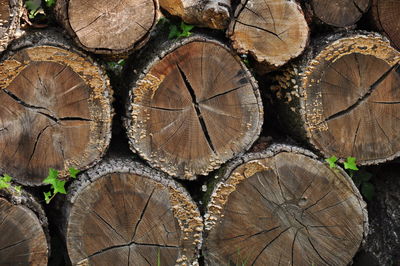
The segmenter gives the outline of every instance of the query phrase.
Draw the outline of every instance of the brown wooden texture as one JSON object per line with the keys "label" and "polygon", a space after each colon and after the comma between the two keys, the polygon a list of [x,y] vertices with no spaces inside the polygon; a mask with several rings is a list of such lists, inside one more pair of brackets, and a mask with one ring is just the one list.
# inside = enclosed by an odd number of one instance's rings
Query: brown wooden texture
{"label": "brown wooden texture", "polygon": [[262,153],[251,154],[227,166],[228,170],[213,192],[205,215],[206,235],[203,247],[203,254],[208,265],[227,265],[231,262],[235,265],[303,265],[348,265],[361,244],[367,224],[365,205],[357,189],[345,172],[339,169],[330,169],[328,165],[320,162],[310,153],[297,148],[276,146]]}
{"label": "brown wooden texture", "polygon": [[65,236],[69,254],[72,264],[97,265],[156,265],[159,258],[162,265],[168,265],[181,264],[188,265],[197,261],[198,251],[201,245],[203,225],[201,217],[196,205],[185,190],[177,183],[162,174],[135,162],[124,159],[105,161],[88,172],[70,188],[72,192],[66,204],[66,219]]}
{"label": "brown wooden texture", "polygon": [[119,54],[128,52],[132,50],[140,48],[148,39],[150,33],[153,29],[159,17],[158,0],[133,0],[111,1],[83,0],[58,0],[55,9],[58,20],[72,37],[79,46],[88,51],[100,54]]}
{"label": "brown wooden texture", "polygon": [[311,0],[311,5],[315,16],[325,23],[333,26],[340,27],[344,27],[354,25],[362,16],[366,12],[370,6],[370,0]]}
{"label": "brown wooden texture", "polygon": [[34,265],[43,266],[47,265],[49,250],[48,242],[47,221],[39,204],[29,195],[23,191],[19,193],[13,189],[0,189],[0,265]]}
{"label": "brown wooden texture", "polygon": [[188,0],[160,0],[160,6],[167,11],[172,15],[181,17],[186,23],[216,29],[223,29],[227,27],[230,20],[231,4],[231,0],[214,0],[210,1]]}
{"label": "brown wooden texture", "polygon": [[22,0],[0,0],[0,52],[2,52],[7,46],[16,36],[16,32],[19,28],[20,24],[20,19],[22,15]]}
{"label": "brown wooden texture", "polygon": [[235,56],[221,43],[198,36],[193,36],[175,44],[160,55],[161,59],[157,57],[147,65],[141,76],[131,86],[130,102],[128,104],[128,120],[126,124],[131,147],[152,165],[174,176],[185,179],[194,179],[196,175],[200,174],[204,175],[217,168],[224,162],[244,152],[256,139],[260,133],[263,117],[263,109],[256,82],[239,58]]}
{"label": "brown wooden texture", "polygon": [[52,41],[45,34],[36,34],[19,41],[0,61],[0,100],[1,104],[0,111],[0,166],[1,172],[9,174],[21,183],[29,185],[40,185],[47,175],[49,167],[61,170],[62,175],[68,172],[68,167],[74,167],[80,169],[86,169],[101,158],[108,146],[111,133],[111,121],[113,113],[111,105],[112,93],[109,87],[107,79],[100,68],[90,59],[76,52],[68,46]]}
{"label": "brown wooden texture", "polygon": [[400,48],[400,1],[394,0],[373,0],[371,10],[373,20],[378,29],[386,35],[390,40],[393,45],[399,50]]}
{"label": "brown wooden texture", "polygon": [[301,8],[295,1],[279,0],[242,0],[236,9],[234,17],[230,23],[228,34],[233,42],[233,47],[240,53],[248,53],[255,57],[258,62],[278,67],[283,65],[291,59],[296,57],[301,54],[306,47],[308,41],[309,29]]}
{"label": "brown wooden texture", "polygon": [[334,155],[341,159],[350,156],[356,157],[359,164],[370,164],[383,162],[400,155],[400,145],[398,116],[400,105],[399,91],[400,83],[400,53],[393,48],[377,34],[361,33],[349,33],[336,35],[318,41],[313,50],[306,54],[301,60],[285,70],[282,76],[278,77],[279,86],[277,92],[277,98],[281,100],[286,120],[293,123],[289,125],[297,135],[307,140],[326,157]]}

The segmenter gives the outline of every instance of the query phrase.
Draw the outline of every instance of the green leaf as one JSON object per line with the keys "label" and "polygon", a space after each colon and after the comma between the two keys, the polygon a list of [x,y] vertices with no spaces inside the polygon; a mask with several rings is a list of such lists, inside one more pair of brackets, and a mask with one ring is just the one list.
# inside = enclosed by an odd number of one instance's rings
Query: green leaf
{"label": "green leaf", "polygon": [[173,39],[179,37],[180,33],[176,25],[171,25],[169,29],[170,30],[169,32],[168,39]]}
{"label": "green leaf", "polygon": [[370,182],[366,182],[362,184],[361,188],[361,192],[364,197],[368,200],[372,200],[375,194],[375,189],[373,185],[374,184],[368,183]]}
{"label": "green leaf", "polygon": [[2,189],[9,188],[10,184],[11,183],[6,182],[1,179],[0,180],[0,189]]}
{"label": "green leaf", "polygon": [[124,60],[126,59],[121,59],[117,62],[118,65],[123,66],[124,66],[126,61]]}
{"label": "green leaf", "polygon": [[79,170],[72,167],[70,168],[69,169],[69,173],[72,178],[76,178],[78,173],[80,172]]}
{"label": "green leaf", "polygon": [[190,25],[185,23],[182,21],[181,22],[180,27],[183,33],[190,33],[190,29],[191,31],[194,27],[194,25]]}
{"label": "green leaf", "polygon": [[56,1],[57,0],[45,0],[46,5],[47,7],[51,7],[55,5]]}
{"label": "green leaf", "polygon": [[56,193],[67,194],[67,193],[64,186],[65,186],[66,181],[59,180],[57,179],[54,184],[52,184],[53,189],[53,193],[56,194]]}
{"label": "green leaf", "polygon": [[356,158],[354,157],[348,157],[344,163],[345,170],[346,169],[355,170],[355,171],[359,170],[356,165]]}
{"label": "green leaf", "polygon": [[40,6],[40,1],[30,0],[29,0],[25,2],[25,6],[29,11],[33,11],[31,10],[36,11]]}
{"label": "green leaf", "polygon": [[19,193],[21,193],[21,186],[14,186],[15,190]]}
{"label": "green leaf", "polygon": [[5,173],[2,179],[4,182],[10,182],[12,179],[12,177],[6,174]]}
{"label": "green leaf", "polygon": [[44,192],[45,200],[46,204],[49,204],[50,201],[52,197],[51,198],[52,194],[50,190],[49,192]]}
{"label": "green leaf", "polygon": [[329,163],[330,168],[336,168],[337,164],[336,166],[336,163],[338,159],[336,156],[332,156],[329,158],[325,159],[325,161]]}
{"label": "green leaf", "polygon": [[49,173],[46,179],[43,180],[43,183],[54,185],[55,183],[58,179],[57,180],[58,175],[58,171],[52,168],[50,168],[49,171]]}

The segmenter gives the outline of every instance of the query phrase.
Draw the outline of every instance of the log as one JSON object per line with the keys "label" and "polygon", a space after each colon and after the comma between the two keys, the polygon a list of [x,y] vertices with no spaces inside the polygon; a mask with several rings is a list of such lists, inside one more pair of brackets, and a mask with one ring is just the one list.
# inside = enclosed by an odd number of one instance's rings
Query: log
{"label": "log", "polygon": [[127,159],[108,159],[85,173],[78,181],[74,182],[64,206],[65,214],[65,226],[63,231],[72,265],[191,265],[197,261],[198,253],[201,246],[203,225],[201,217],[196,205],[182,186],[165,175],[143,165]]}
{"label": "log", "polygon": [[74,167],[82,170],[88,168],[101,158],[108,146],[111,135],[111,123],[113,112],[111,105],[112,95],[108,79],[101,68],[88,57],[74,49],[57,34],[50,32],[37,32],[15,42],[0,60],[0,131],[0,172],[10,174],[17,182],[27,185],[41,185],[50,168],[61,170],[61,176],[67,175],[69,167]]}
{"label": "log", "polygon": [[54,9],[57,20],[80,47],[86,50],[97,54],[114,55],[123,55],[132,51],[138,49],[146,43],[159,18],[159,8],[157,0],[138,0],[112,1],[105,1],[101,2],[94,0],[58,0]]}
{"label": "log", "polygon": [[166,10],[170,14],[175,16],[179,16],[183,21],[189,24],[192,24],[203,27],[208,27],[214,29],[223,29],[227,28],[230,20],[231,4],[231,0],[212,0],[208,1],[194,0],[160,0],[160,7]]}
{"label": "log", "polygon": [[[160,169],[173,176],[184,179],[195,179],[198,174],[204,175],[219,167],[222,163],[241,154],[250,147],[257,138],[260,132],[263,119],[263,108],[256,81],[238,57],[219,41],[199,35],[194,35],[178,42],[165,42],[161,48],[155,48],[153,56],[143,68],[137,69],[128,68],[127,75],[133,76],[135,72],[140,74],[129,86],[130,96],[127,108],[127,118],[125,122],[130,142],[131,149],[137,152],[154,167]],[[135,59],[131,64],[135,65]]]}
{"label": "log", "polygon": [[367,12],[370,6],[370,0],[311,0],[311,6],[314,14],[318,19],[324,23],[337,27],[348,27],[353,25],[357,23],[363,15],[363,14]]}
{"label": "log", "polygon": [[242,0],[237,7],[233,18],[229,26],[228,35],[232,41],[233,47],[240,53],[250,53],[258,62],[275,67],[281,66],[290,60],[300,55],[307,45],[309,34],[309,29],[303,13],[300,6],[294,0]]}
{"label": "log", "polygon": [[205,216],[205,235],[203,249],[206,264],[211,265],[287,265],[347,265],[352,259],[367,232],[367,220],[366,205],[354,184],[346,173],[339,168],[333,169],[316,159],[315,155],[305,150],[285,145],[275,145],[263,152],[250,154],[229,164],[212,193]]}
{"label": "log", "polygon": [[364,165],[380,163],[400,156],[400,147],[398,114],[400,110],[398,89],[400,85],[400,53],[390,46],[388,41],[377,34],[364,32],[348,32],[325,37],[317,40],[311,49],[299,60],[284,70],[278,78],[279,86],[274,88],[281,110],[280,120],[285,123],[287,128],[291,128],[295,134],[300,140],[307,141],[325,157],[335,156],[341,158],[352,156],[357,158],[357,164]]}
{"label": "log", "polygon": [[49,237],[47,219],[41,206],[31,195],[24,191],[18,192],[11,187],[7,189],[0,189],[0,265],[47,265],[50,246],[50,241]]}
{"label": "log", "polygon": [[393,46],[400,50],[400,19],[399,15],[400,11],[400,2],[395,0],[373,0],[371,8],[372,18],[373,21],[378,30],[385,34],[390,40]]}
{"label": "log", "polygon": [[0,52],[4,51],[10,42],[15,38],[17,34],[17,30],[19,29],[20,25],[20,19],[22,15],[23,5],[21,0],[0,0]]}

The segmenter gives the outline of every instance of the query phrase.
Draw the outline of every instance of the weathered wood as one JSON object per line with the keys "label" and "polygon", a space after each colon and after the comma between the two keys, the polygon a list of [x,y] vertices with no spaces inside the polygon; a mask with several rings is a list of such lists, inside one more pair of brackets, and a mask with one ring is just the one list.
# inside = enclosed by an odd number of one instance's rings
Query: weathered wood
{"label": "weathered wood", "polygon": [[231,0],[212,0],[208,1],[194,0],[160,0],[160,6],[167,11],[172,15],[181,17],[186,23],[216,29],[225,29],[228,25],[230,20],[231,4]]}
{"label": "weathered wood", "polygon": [[58,0],[54,9],[57,18],[59,22],[73,38],[80,47],[88,51],[99,54],[110,54],[114,55],[126,53],[138,49],[147,42],[150,34],[157,22],[159,17],[159,9],[158,0],[136,0],[112,1],[82,0]]}
{"label": "weathered wood", "polygon": [[310,0],[311,4],[314,15],[320,20],[324,23],[334,26],[339,27],[344,27],[351,26],[358,22],[364,13],[366,13],[370,6],[370,0]]}
{"label": "weathered wood", "polygon": [[377,261],[377,265],[397,265],[400,261],[400,237],[399,239],[400,231],[400,164],[388,164],[372,170],[374,174],[372,181],[375,189],[375,196],[368,204],[369,221],[370,229],[367,241],[363,249],[369,254],[373,255]]}
{"label": "weathered wood", "polygon": [[7,46],[16,36],[17,31],[20,25],[20,19],[22,15],[22,0],[0,0],[0,52],[2,52]]}
{"label": "weathered wood", "polygon": [[165,175],[143,165],[126,159],[111,159],[100,164],[88,171],[69,189],[70,193],[64,207],[66,221],[64,232],[69,254],[72,264],[89,265],[157,265],[158,258],[162,265],[172,265],[177,264],[188,265],[197,261],[198,252],[201,246],[203,225],[201,217],[196,205],[190,198],[189,194],[177,183]]}
{"label": "weathered wood", "polygon": [[88,168],[101,158],[108,146],[111,135],[111,122],[113,113],[111,105],[112,95],[108,80],[101,68],[89,58],[76,51],[59,36],[49,32],[38,32],[15,42],[0,60],[0,136],[0,172],[13,176],[17,182],[28,185],[40,185],[48,173],[50,167],[61,170],[61,175],[68,173],[68,167],[74,167],[80,169]]}
{"label": "weathered wood", "polygon": [[348,175],[341,169],[333,169],[316,159],[315,155],[299,148],[277,145],[261,153],[249,154],[229,164],[221,180],[214,189],[205,216],[205,226],[206,234],[203,246],[203,254],[208,265],[227,265],[231,262],[235,265],[314,265],[347,265],[351,260],[358,249],[366,232],[368,219],[364,201]]}
{"label": "weathered wood", "polygon": [[236,9],[234,17],[229,27],[228,34],[233,43],[233,47],[240,53],[248,53],[255,57],[258,62],[265,63],[274,67],[278,67],[283,65],[290,60],[300,55],[306,47],[308,41],[309,29],[300,6],[294,0],[242,0]]}
{"label": "weathered wood", "polygon": [[379,31],[383,32],[390,40],[393,45],[400,51],[400,2],[395,0],[372,0],[372,4],[371,8],[372,18],[375,24]]}
{"label": "weathered wood", "polygon": [[18,192],[11,187],[0,191],[0,265],[47,265],[49,250],[49,239],[46,216],[40,205],[31,195],[24,191]]}
{"label": "weathered wood", "polygon": [[394,158],[400,155],[400,140],[399,135],[400,125],[397,121],[400,105],[399,91],[400,83],[400,53],[390,46],[388,42],[377,34],[361,32],[338,34],[315,41],[315,45],[306,53],[302,59],[288,67],[278,79],[279,86],[275,87],[282,114],[281,120],[300,138],[309,142],[326,157],[334,155],[339,158],[356,157],[358,163],[363,165],[383,162]]}
{"label": "weathered wood", "polygon": [[250,147],[257,138],[260,132],[263,118],[263,108],[257,85],[253,77],[238,57],[233,54],[228,48],[218,41],[198,35],[194,35],[179,42],[164,43],[165,47],[154,49],[158,51],[143,69],[129,70],[128,75],[141,74],[130,84],[130,95],[126,125],[131,148],[136,151],[154,167],[159,168],[171,175],[185,179],[195,179],[198,174],[205,175],[218,167],[226,161],[241,154]]}

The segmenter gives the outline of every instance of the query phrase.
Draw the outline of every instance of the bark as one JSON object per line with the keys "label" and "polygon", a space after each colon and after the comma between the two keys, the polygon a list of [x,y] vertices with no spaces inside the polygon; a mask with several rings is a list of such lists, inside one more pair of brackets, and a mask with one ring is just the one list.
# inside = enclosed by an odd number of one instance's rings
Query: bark
{"label": "bark", "polygon": [[357,158],[357,163],[363,165],[381,163],[399,156],[400,152],[400,140],[397,133],[400,129],[397,122],[399,107],[399,95],[397,89],[400,85],[400,76],[399,71],[400,53],[391,47],[386,39],[377,34],[364,32],[347,32],[333,35],[315,40],[314,44],[302,58],[283,70],[277,78],[279,85],[273,87],[277,97],[281,114],[280,120],[300,139],[308,142],[325,157],[335,156],[342,159],[352,156]]}
{"label": "bark", "polygon": [[34,33],[23,38],[12,44],[0,60],[0,101],[2,105],[0,109],[0,148],[2,152],[0,156],[0,172],[13,176],[17,182],[27,185],[40,185],[48,173],[49,167],[61,170],[61,176],[67,175],[69,167],[73,167],[83,170],[100,160],[108,146],[111,134],[111,121],[113,114],[111,103],[112,99],[112,92],[109,86],[109,82],[102,69],[88,57],[80,53],[54,32],[49,31]]}
{"label": "bark", "polygon": [[0,232],[1,236],[0,241],[0,265],[47,265],[48,255],[50,252],[50,241],[48,231],[47,219],[40,205],[31,195],[24,191],[18,192],[12,187],[0,190]]}
{"label": "bark", "polygon": [[368,220],[365,203],[349,176],[341,168],[333,169],[318,160],[314,154],[302,149],[285,145],[275,145],[263,152],[250,154],[230,163],[212,193],[205,216],[205,238],[203,246],[203,254],[207,265],[226,265],[231,262],[237,265],[249,264],[257,265],[347,265],[352,259],[363,240],[368,228]]}
{"label": "bark", "polygon": [[16,38],[20,25],[20,19],[22,15],[23,7],[22,0],[0,0],[0,52],[4,51],[8,45],[12,40]]}
{"label": "bark", "polygon": [[[131,149],[136,151],[154,167],[162,170],[173,176],[184,179],[195,179],[197,174],[205,175],[215,169],[228,160],[241,154],[248,149],[257,138],[260,132],[263,118],[263,108],[257,84],[251,74],[237,56],[219,41],[199,35],[195,35],[178,42],[166,42],[153,51],[157,51],[143,68],[136,68],[128,67],[127,75],[139,74],[129,86],[130,92],[126,123]],[[132,60],[135,65],[136,61]]]}
{"label": "bark", "polygon": [[260,63],[266,64],[273,67],[278,67],[283,65],[290,60],[300,55],[307,45],[309,34],[309,29],[303,13],[300,6],[295,1],[279,0],[270,0],[266,1],[260,0],[242,0],[236,9],[234,17],[231,22],[229,27],[228,34],[233,43],[233,47],[240,53],[249,53]]}
{"label": "bark", "polygon": [[181,17],[186,23],[216,29],[225,29],[228,25],[230,20],[231,6],[231,0],[212,0],[208,1],[192,0],[160,0],[160,6],[167,11],[172,15]]}
{"label": "bark", "polygon": [[159,18],[159,9],[158,0],[142,0],[108,1],[101,2],[93,0],[58,0],[54,9],[58,21],[79,46],[84,49],[93,53],[120,56],[142,47],[147,41]]}
{"label": "bark", "polygon": [[332,26],[341,27],[348,27],[353,25],[357,23],[363,15],[363,14],[367,12],[370,6],[370,0],[311,0],[311,5],[314,15],[322,22]]}
{"label": "bark", "polygon": [[377,29],[387,36],[390,40],[393,46],[400,50],[400,26],[399,28],[400,20],[399,16],[400,12],[400,2],[392,0],[373,0],[371,8],[372,19]]}
{"label": "bark", "polygon": [[201,246],[202,238],[203,222],[197,207],[183,187],[167,176],[132,160],[123,159],[108,159],[82,175],[69,189],[69,194],[63,208],[65,221],[63,231],[72,264],[97,265],[157,265],[157,259],[163,265],[188,265],[197,262],[198,253]]}

